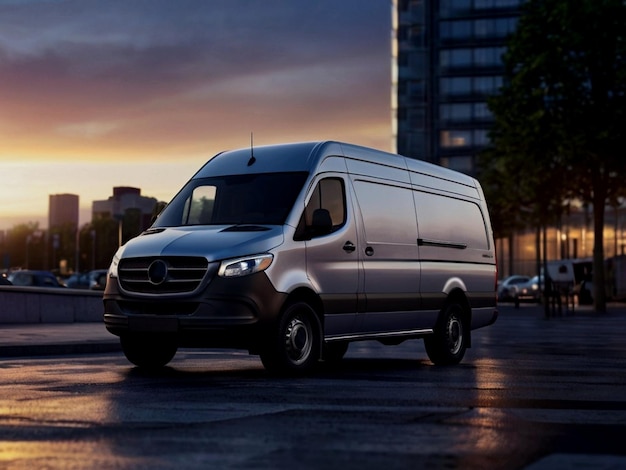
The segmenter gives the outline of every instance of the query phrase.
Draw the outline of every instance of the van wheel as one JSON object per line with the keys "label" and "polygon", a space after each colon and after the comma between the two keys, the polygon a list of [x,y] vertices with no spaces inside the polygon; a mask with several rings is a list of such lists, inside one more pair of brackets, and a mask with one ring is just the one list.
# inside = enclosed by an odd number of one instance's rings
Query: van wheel
{"label": "van wheel", "polygon": [[124,354],[131,363],[141,368],[150,369],[156,369],[161,368],[170,362],[177,352],[177,344],[170,338],[158,335],[124,335],[120,337],[120,343]]}
{"label": "van wheel", "polygon": [[452,303],[445,308],[440,315],[433,335],[428,336],[424,338],[425,348],[429,358],[436,365],[449,365],[458,364],[463,358],[469,343],[469,325],[465,324],[465,317],[462,307],[458,304]]}
{"label": "van wheel", "polygon": [[265,345],[260,352],[261,361],[268,371],[278,373],[300,373],[308,371],[316,364],[320,357],[321,329],[315,312],[306,302],[296,302],[287,306]]}

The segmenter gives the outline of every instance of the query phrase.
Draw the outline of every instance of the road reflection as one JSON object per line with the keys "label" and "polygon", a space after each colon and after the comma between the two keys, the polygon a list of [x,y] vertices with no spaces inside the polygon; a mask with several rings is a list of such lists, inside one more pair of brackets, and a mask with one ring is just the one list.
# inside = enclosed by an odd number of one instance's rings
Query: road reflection
{"label": "road reflection", "polygon": [[459,366],[435,367],[428,360],[421,341],[410,341],[390,348],[373,342],[352,344],[344,361],[334,367],[323,367],[306,377],[273,377],[264,370],[258,358],[237,351],[181,350],[169,367],[157,373],[146,373],[131,366],[121,354],[86,357],[0,361],[5,382],[0,383],[0,468],[269,468],[423,468],[522,468],[552,452],[576,452],[579,448],[619,453],[626,417],[624,396],[626,344],[619,341],[626,329],[626,321],[615,322],[616,318],[571,317],[546,320],[522,310],[503,315],[494,326],[474,332],[473,347]]}

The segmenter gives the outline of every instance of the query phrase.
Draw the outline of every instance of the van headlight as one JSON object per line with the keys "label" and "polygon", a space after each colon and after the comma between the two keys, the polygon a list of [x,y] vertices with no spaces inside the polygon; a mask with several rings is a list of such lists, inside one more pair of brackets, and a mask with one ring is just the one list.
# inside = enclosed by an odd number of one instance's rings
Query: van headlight
{"label": "van headlight", "polygon": [[266,270],[271,264],[273,260],[273,254],[262,254],[264,255],[259,255],[234,259],[223,260],[218,271],[218,275],[222,277],[239,277],[252,274]]}
{"label": "van headlight", "polygon": [[115,254],[109,268],[107,275],[107,277],[112,278],[117,278],[118,276],[118,267],[121,256],[121,254],[122,248],[120,247]]}

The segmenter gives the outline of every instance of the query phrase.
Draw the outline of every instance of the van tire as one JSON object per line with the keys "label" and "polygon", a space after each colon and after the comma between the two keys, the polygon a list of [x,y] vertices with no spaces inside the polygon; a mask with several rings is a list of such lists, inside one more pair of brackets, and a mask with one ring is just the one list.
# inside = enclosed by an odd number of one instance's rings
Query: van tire
{"label": "van tire", "polygon": [[177,345],[171,338],[161,335],[141,335],[128,334],[120,336],[120,343],[124,354],[131,363],[141,368],[148,369],[158,369],[163,367],[171,361],[177,352]]}
{"label": "van tire", "polygon": [[466,316],[462,307],[456,303],[450,303],[442,310],[433,334],[424,338],[425,349],[430,360],[436,365],[452,365],[460,363],[463,358],[469,343],[469,326],[466,322]]}
{"label": "van tire", "polygon": [[274,373],[285,374],[303,373],[311,370],[320,358],[321,336],[321,329],[316,312],[307,302],[298,301],[287,305],[266,343],[260,352],[261,360],[266,370]]}

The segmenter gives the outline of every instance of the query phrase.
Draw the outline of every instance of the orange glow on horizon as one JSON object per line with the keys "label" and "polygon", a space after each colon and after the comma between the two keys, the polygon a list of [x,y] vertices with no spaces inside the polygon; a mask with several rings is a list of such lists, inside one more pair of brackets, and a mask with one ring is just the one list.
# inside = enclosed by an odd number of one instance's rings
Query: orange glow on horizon
{"label": "orange glow on horizon", "polygon": [[10,228],[16,220],[47,220],[49,194],[79,194],[81,211],[88,213],[92,201],[109,198],[115,185],[140,187],[143,195],[168,201],[203,163],[222,150],[248,147],[252,131],[255,145],[300,141],[338,140],[385,150],[391,149],[390,68],[390,12],[388,4],[373,2],[354,4],[326,0],[326,7],[318,2],[296,8],[289,3],[274,6],[260,1],[243,10],[231,3],[194,2],[176,7],[174,16],[170,7],[156,3],[149,14],[130,1],[113,10],[98,3],[80,4],[59,16],[58,5],[48,2],[10,2],[0,5],[0,196],[0,230]]}

